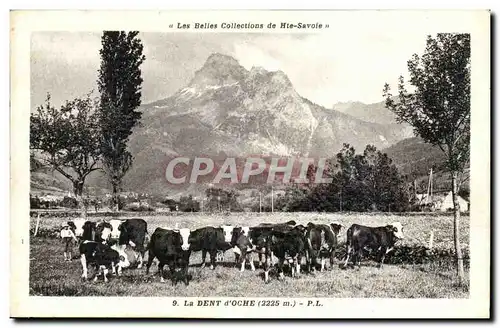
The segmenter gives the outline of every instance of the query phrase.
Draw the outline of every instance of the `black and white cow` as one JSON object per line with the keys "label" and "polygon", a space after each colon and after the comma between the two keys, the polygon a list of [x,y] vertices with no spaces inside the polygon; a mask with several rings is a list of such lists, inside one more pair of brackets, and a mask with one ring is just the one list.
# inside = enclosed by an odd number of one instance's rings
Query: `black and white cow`
{"label": "black and white cow", "polygon": [[321,259],[321,267],[320,271],[323,272],[326,268],[326,259],[330,259],[330,268],[333,268],[336,247],[338,242],[338,235],[342,226],[341,224],[335,223],[331,223],[330,225],[322,224],[316,224],[309,222],[307,226],[306,239],[307,245],[306,243],[307,251],[306,255],[307,269],[313,274],[318,264],[318,259]]}
{"label": "black and white cow", "polygon": [[189,241],[190,229],[185,228],[177,230],[170,230],[161,228],[157,228],[152,235],[148,247],[148,261],[146,267],[146,275],[148,275],[153,259],[157,258],[159,262],[158,267],[161,282],[164,282],[163,266],[168,264],[172,278],[172,284],[175,284],[179,280],[177,270],[179,269],[181,281],[182,279],[187,286],[189,283],[188,270],[190,253],[191,253]]}
{"label": "black and white cow", "polygon": [[148,233],[147,232],[147,225],[146,220],[134,218],[133,219],[121,220],[114,219],[109,221],[101,221],[97,226],[97,232],[99,239],[105,242],[117,242],[120,247],[124,249],[128,244],[137,251],[140,255],[137,268],[142,268],[144,255],[146,250],[145,247],[147,244]]}
{"label": "black and white cow", "polygon": [[225,225],[217,228],[211,226],[200,228],[190,232],[189,241],[191,251],[202,251],[202,263],[201,268],[205,267],[207,252],[210,256],[211,269],[215,269],[217,251],[224,252],[232,247],[231,243],[234,227]]}
{"label": "black and white cow", "polygon": [[107,275],[110,269],[115,272],[115,266],[120,262],[119,253],[108,245],[100,242],[84,240],[79,246],[81,261],[83,272],[81,278],[88,279],[88,265],[93,265],[97,271],[94,280],[95,282],[100,274],[103,273],[105,282],[108,281]]}
{"label": "black and white cow", "polygon": [[257,243],[261,244],[264,243],[266,259],[264,266],[264,280],[267,284],[269,281],[269,273],[271,266],[270,264],[271,252],[278,258],[278,276],[282,279],[284,278],[283,267],[285,261],[288,261],[291,265],[292,277],[298,277],[300,274],[300,266],[302,257],[305,256],[306,248],[305,238],[306,228],[302,225],[298,225],[287,231],[280,231],[276,229],[262,235]]}
{"label": "black and white cow", "polygon": [[[251,227],[237,227],[233,229],[233,234],[231,242],[235,256],[235,260],[236,264],[241,266],[240,271],[242,273],[245,269],[245,265],[247,261],[250,265],[252,271],[255,271],[255,268],[253,258],[253,253],[261,251],[262,247],[260,247],[259,251],[256,250],[256,245],[252,243]],[[259,239],[255,237],[255,240],[258,241]],[[262,255],[259,253],[260,257]]]}
{"label": "black and white cow", "polygon": [[344,269],[348,264],[351,257],[354,264],[358,263],[358,269],[360,266],[362,251],[365,249],[376,252],[380,269],[382,267],[386,254],[392,250],[397,241],[404,238],[403,228],[400,222],[395,222],[385,226],[373,227],[363,226],[365,225],[353,224],[347,231],[347,255],[344,265]]}

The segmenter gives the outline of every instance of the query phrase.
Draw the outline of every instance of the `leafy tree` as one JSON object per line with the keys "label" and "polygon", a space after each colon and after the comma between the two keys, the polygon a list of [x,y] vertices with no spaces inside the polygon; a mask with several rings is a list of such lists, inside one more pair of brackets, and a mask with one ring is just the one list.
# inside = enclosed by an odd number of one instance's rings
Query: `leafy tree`
{"label": "leafy tree", "polygon": [[408,62],[408,68],[410,75],[410,83],[413,87],[414,91],[407,91],[403,77],[399,77],[398,94],[400,99],[394,99],[387,83],[384,88],[384,96],[386,100],[386,107],[397,115],[399,122],[406,122],[413,126],[415,133],[421,137],[427,142],[438,146],[446,155],[447,160],[446,165],[451,175],[454,210],[454,238],[457,263],[457,272],[459,284],[463,283],[464,277],[463,261],[459,238],[460,210],[457,196],[459,188],[459,176],[469,162],[470,148],[470,34],[457,34],[441,33],[435,38],[428,36],[424,54],[420,58],[416,53]]}
{"label": "leafy tree", "polygon": [[132,165],[133,158],[127,148],[127,143],[133,127],[138,123],[142,113],[136,110],[141,104],[141,86],[143,81],[140,67],[145,59],[142,42],[137,36],[139,32],[105,31],[102,36],[102,47],[100,51],[101,65],[99,70],[98,85],[101,96],[100,117],[101,133],[102,137],[101,146],[104,168],[112,187],[114,207],[119,207],[118,194],[120,190],[123,177]]}
{"label": "leafy tree", "polygon": [[190,196],[184,196],[180,197],[179,202],[179,211],[186,212],[199,212],[200,210],[200,202],[194,200],[192,195],[188,195]]}
{"label": "leafy tree", "polygon": [[50,93],[47,97],[45,105],[39,106],[36,112],[30,115],[30,150],[39,153],[38,161],[44,165],[52,168],[60,173],[72,183],[74,192],[83,216],[86,216],[86,210],[82,200],[83,188],[86,178],[90,173],[99,169],[98,165],[101,153],[99,147],[95,147],[99,142],[99,129],[94,108],[98,106],[96,101],[91,98],[91,92],[83,97],[68,101],[58,109],[53,106],[50,101]]}
{"label": "leafy tree", "polygon": [[241,211],[243,210],[237,199],[238,195],[235,190],[225,190],[221,188],[212,187],[205,190],[207,201],[203,208],[207,211]]}

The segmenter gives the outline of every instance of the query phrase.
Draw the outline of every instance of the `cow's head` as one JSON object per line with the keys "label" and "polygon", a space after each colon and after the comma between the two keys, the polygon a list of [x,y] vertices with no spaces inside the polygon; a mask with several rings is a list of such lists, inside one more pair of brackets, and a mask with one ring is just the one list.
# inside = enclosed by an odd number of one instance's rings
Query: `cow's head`
{"label": "cow's head", "polygon": [[241,228],[242,235],[246,236],[244,237],[249,237],[249,234],[250,228],[247,226]]}
{"label": "cow's head", "polygon": [[115,241],[113,241],[113,245],[110,247],[114,250],[118,252],[119,256],[119,261],[117,264],[117,266],[123,269],[124,268],[128,268],[130,265],[131,264],[128,258],[128,255],[125,253],[126,245],[120,245]]}
{"label": "cow's head", "polygon": [[340,232],[341,228],[342,230],[343,225],[337,222],[333,222],[335,223],[331,223],[330,226],[335,236],[338,236]]}
{"label": "cow's head", "polygon": [[189,250],[190,246],[190,242],[189,238],[190,236],[190,232],[191,232],[189,228],[180,228],[182,229],[174,230],[179,233],[181,241],[181,245],[180,245],[182,250],[185,251]]}
{"label": "cow's head", "polygon": [[82,237],[84,232],[84,225],[86,221],[87,220],[81,219],[76,219],[72,221],[67,222],[69,223],[67,224],[73,227],[74,227],[75,236],[78,237]]}
{"label": "cow's head", "polygon": [[232,240],[233,233],[234,227],[230,225],[222,225],[221,227],[223,231],[224,236],[224,240],[226,243],[230,243]]}
{"label": "cow's head", "polygon": [[403,239],[404,238],[404,234],[402,224],[399,222],[394,222],[387,226],[393,233],[394,236],[399,239]]}
{"label": "cow's head", "polygon": [[124,220],[112,219],[114,220],[110,220],[109,223],[111,227],[111,233],[110,237],[114,239],[118,239],[123,231],[122,224],[126,221]]}
{"label": "cow's head", "polygon": [[296,225],[296,221],[292,220],[291,220],[287,222],[286,221],[286,225],[295,226]]}
{"label": "cow's head", "polygon": [[97,224],[96,231],[98,235],[101,239],[103,241],[108,241],[110,238],[112,231],[112,227],[110,223],[106,221],[103,220]]}

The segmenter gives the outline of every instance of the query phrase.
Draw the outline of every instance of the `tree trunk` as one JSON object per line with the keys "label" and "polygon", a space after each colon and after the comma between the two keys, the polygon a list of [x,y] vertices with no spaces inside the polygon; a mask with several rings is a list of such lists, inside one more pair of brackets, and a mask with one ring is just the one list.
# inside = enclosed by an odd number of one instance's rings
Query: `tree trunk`
{"label": "tree trunk", "polygon": [[82,180],[77,180],[73,181],[73,189],[78,205],[79,209],[80,208],[81,215],[84,219],[87,215],[87,209],[82,196],[83,192],[84,181]]}
{"label": "tree trunk", "polygon": [[451,173],[452,183],[452,194],[454,210],[454,240],[456,255],[457,267],[457,271],[458,281],[459,285],[462,285],[464,281],[464,272],[462,252],[460,244],[460,229],[459,231],[460,223],[460,208],[458,200],[458,185],[457,181],[458,173],[456,170]]}
{"label": "tree trunk", "polygon": [[112,193],[113,205],[113,209],[111,209],[115,212],[118,212],[120,208],[119,207],[119,203],[118,184],[114,182],[112,184],[112,189],[113,195]]}

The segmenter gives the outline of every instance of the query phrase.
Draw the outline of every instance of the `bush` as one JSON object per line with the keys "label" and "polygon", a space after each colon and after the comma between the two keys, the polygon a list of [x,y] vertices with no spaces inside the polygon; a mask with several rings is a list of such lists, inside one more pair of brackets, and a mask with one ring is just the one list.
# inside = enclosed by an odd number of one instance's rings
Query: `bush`
{"label": "bush", "polygon": [[155,211],[155,210],[152,206],[147,203],[139,202],[134,202],[126,205],[125,204],[124,210],[128,211],[139,212],[148,212]]}
{"label": "bush", "polygon": [[63,201],[62,199],[59,205],[60,206],[66,208],[76,208],[78,207],[78,203],[76,199],[71,197],[65,196],[64,195]]}
{"label": "bush", "polygon": [[40,209],[41,207],[41,202],[38,196],[34,196],[30,195],[30,208],[33,209]]}
{"label": "bush", "polygon": [[[425,246],[421,245],[416,245],[412,246],[406,245],[397,246],[385,256],[384,264],[405,264],[409,265],[420,264],[428,264],[432,263],[438,266],[453,266],[455,262],[455,253],[454,249],[443,249],[435,248],[431,250]],[[337,245],[336,254],[336,258],[345,260],[346,254],[346,243]],[[470,257],[469,250],[465,248],[462,255],[464,259],[464,266],[467,268],[470,264]],[[365,250],[362,255],[364,260],[368,259],[376,261],[376,252],[370,252]]]}

